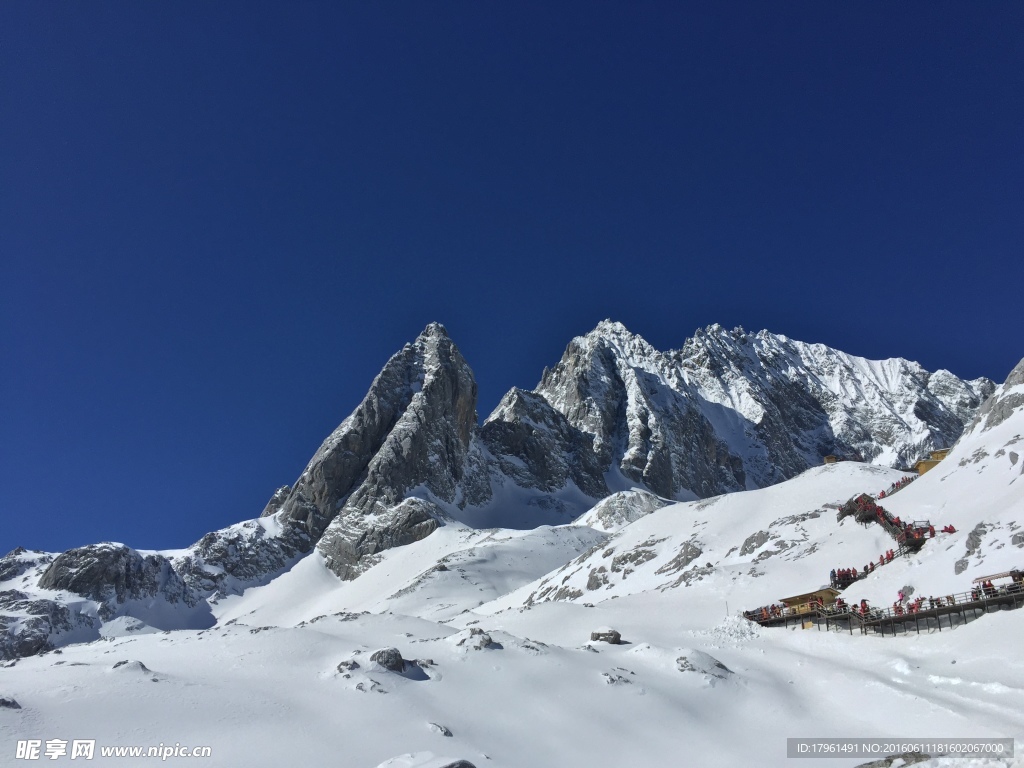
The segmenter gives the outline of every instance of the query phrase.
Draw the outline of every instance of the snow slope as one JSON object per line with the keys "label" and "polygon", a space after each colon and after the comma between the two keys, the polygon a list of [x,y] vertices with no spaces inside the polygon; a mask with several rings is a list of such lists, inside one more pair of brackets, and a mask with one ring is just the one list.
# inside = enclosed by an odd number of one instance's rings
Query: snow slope
{"label": "snow slope", "polygon": [[836,522],[836,509],[851,496],[885,487],[903,475],[893,470],[852,462],[846,462],[814,468],[794,479],[765,489],[729,494],[695,502],[680,503],[656,511],[623,528],[605,544],[546,576],[477,610],[489,613],[551,600],[596,603],[629,595],[691,591],[692,611],[711,612],[703,621],[724,613],[727,600],[734,607],[751,608],[828,585],[830,570],[841,567],[861,567],[891,546],[892,541],[879,526],[865,529],[849,518]]}
{"label": "snow slope", "polygon": [[[1012,737],[1024,750],[1024,610],[996,612],[950,631],[883,637],[810,629],[763,629],[737,615],[740,611],[823,585],[832,567],[861,567],[893,543],[878,526],[836,520],[836,507],[855,494],[886,489],[900,474],[881,467],[850,462],[811,469],[769,488],[665,506],[628,504],[589,513],[578,524],[525,531],[477,530],[450,521],[419,542],[383,551],[356,581],[341,581],[314,551],[273,581],[209,605],[218,622],[210,628],[152,632],[120,615],[110,636],[0,665],[0,696],[21,707],[0,706],[0,765],[18,765],[14,745],[20,739],[97,739],[97,745],[210,745],[212,766],[443,766],[459,758],[477,766],[784,766],[787,737]],[[919,554],[882,567],[846,591],[885,604],[907,585],[923,594],[965,590],[975,576],[1022,564],[1024,367],[998,391],[944,462],[882,504],[901,517],[955,525],[959,532],[929,540]],[[1,594],[31,587],[33,575],[52,566],[52,556],[24,552],[11,560]],[[1000,761],[928,761],[925,766],[1024,765],[1021,757]],[[590,641],[590,633],[606,626],[622,632],[622,646]],[[854,766],[863,760],[808,759],[801,766]],[[96,764],[131,764],[97,754]]]}
{"label": "snow slope", "polygon": [[[888,470],[851,463],[819,468],[772,488],[658,509],[610,535],[579,525],[525,532],[481,532],[449,525],[419,543],[393,550],[355,582],[341,582],[312,554],[279,580],[216,605],[220,622],[210,630],[118,637],[18,661],[0,672],[0,694],[16,698],[23,709],[0,712],[0,764],[14,764],[12,746],[17,738],[96,738],[100,745],[178,743],[213,747],[209,765],[273,766],[296,761],[355,767],[464,759],[478,766],[786,765],[786,736],[1009,736],[1024,740],[1024,661],[1018,651],[1024,611],[996,613],[951,632],[884,638],[816,631],[762,629],[734,615],[738,609],[817,586],[836,562],[859,561],[886,543],[880,530],[836,522],[833,506],[859,491],[884,488],[898,475]],[[575,599],[527,603],[528,594],[552,580],[577,585],[594,557],[605,562],[648,548],[658,556],[609,573],[609,585]],[[698,542],[702,555],[681,570],[657,575],[686,542]],[[409,663],[397,674],[368,659],[375,649],[395,647]],[[589,633],[603,625],[618,628],[627,644],[589,643]],[[519,586],[539,570],[554,561],[577,557],[572,566]],[[975,472],[970,464],[947,475],[946,485]],[[849,760],[808,761],[806,765],[853,766]],[[461,606],[510,590],[467,612]],[[430,571],[443,559],[449,571]]]}

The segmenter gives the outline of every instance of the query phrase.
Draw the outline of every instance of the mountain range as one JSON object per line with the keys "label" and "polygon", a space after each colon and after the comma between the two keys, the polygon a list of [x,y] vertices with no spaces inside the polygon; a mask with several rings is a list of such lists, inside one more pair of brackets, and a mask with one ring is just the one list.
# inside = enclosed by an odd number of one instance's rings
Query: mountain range
{"label": "mountain range", "polygon": [[477,385],[470,367],[442,325],[434,323],[389,359],[356,409],[327,436],[297,480],[276,490],[260,516],[207,534],[185,551],[143,552],[115,543],[89,545],[58,554],[18,549],[0,561],[0,582],[19,577],[32,589],[0,591],[0,659],[29,655],[66,643],[98,636],[104,623],[125,616],[162,629],[212,625],[211,604],[274,579],[314,549],[339,578],[351,581],[373,567],[387,550],[420,541],[446,525],[523,530],[568,523],[587,513],[594,528],[607,530],[667,504],[768,487],[799,475],[829,454],[881,466],[903,468],[928,451],[953,445],[996,387],[990,379],[962,380],[945,370],[930,372],[903,358],[873,361],[765,331],[754,334],[715,325],[699,330],[677,350],[661,352],[617,322],[603,321],[592,331],[571,341],[559,362],[544,371],[535,390],[511,389],[481,423],[477,413]]}

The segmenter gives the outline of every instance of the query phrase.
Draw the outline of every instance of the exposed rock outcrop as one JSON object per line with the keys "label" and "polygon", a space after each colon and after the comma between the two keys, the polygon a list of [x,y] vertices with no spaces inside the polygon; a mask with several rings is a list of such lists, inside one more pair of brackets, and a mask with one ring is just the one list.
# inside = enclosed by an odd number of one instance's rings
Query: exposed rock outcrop
{"label": "exposed rock outcrop", "polygon": [[0,559],[0,583],[12,581],[22,576],[31,570],[52,561],[53,555],[44,552],[27,550],[23,547],[18,547]]}
{"label": "exposed rock outcrop", "polygon": [[246,588],[262,584],[289,567],[297,558],[310,551],[314,543],[301,525],[280,525],[272,518],[259,518],[206,534],[184,553],[173,559],[174,567],[189,587],[215,601],[224,596],[241,593]]}
{"label": "exposed rock outcrop", "polygon": [[402,657],[400,651],[395,648],[385,648],[374,652],[370,657],[371,662],[377,663],[383,668],[393,672],[400,673],[404,671],[406,662]]}
{"label": "exposed rock outcrop", "polygon": [[990,380],[963,381],[943,370],[933,374],[907,360],[868,361],[819,345],[806,344],[764,331],[751,335],[739,328],[729,331],[716,325],[698,331],[679,350],[661,353],[617,323],[604,321],[588,335],[574,339],[556,367],[546,371],[537,391],[577,429],[592,435],[603,469],[614,471],[664,497],[679,499],[710,496],[739,489],[762,487],[793,477],[831,454],[903,467],[926,451],[951,445],[994,386]]}
{"label": "exposed rock outcrop", "polygon": [[496,462],[499,470],[521,487],[556,492],[571,482],[586,495],[593,498],[601,498],[609,494],[594,447],[594,437],[574,427],[540,395],[515,388],[506,395],[481,428],[481,438]]}
{"label": "exposed rock outcrop", "polygon": [[590,638],[591,642],[603,642],[616,645],[621,644],[621,634],[617,631],[608,627],[603,627],[591,633]]}
{"label": "exposed rock outcrop", "polygon": [[579,525],[586,525],[607,532],[614,532],[631,523],[659,509],[673,503],[654,494],[641,490],[632,490],[615,493],[605,498],[574,522]]}
{"label": "exposed rock outcrop", "polygon": [[133,549],[117,544],[97,544],[70,550],[56,557],[39,580],[38,585],[41,589],[64,590],[99,602],[99,617],[104,620],[114,617],[123,603],[132,600],[151,601],[157,597],[171,604],[182,603],[190,608],[196,606],[201,599],[183,580],[172,566],[170,561],[161,555],[143,555]]}
{"label": "exposed rock outcrop", "polygon": [[0,658],[5,660],[38,654],[52,649],[64,639],[84,641],[96,639],[100,622],[97,618],[80,612],[57,600],[34,598],[27,594],[16,590],[0,591]]}
{"label": "exposed rock outcrop", "polygon": [[[420,540],[444,523],[444,514],[433,500],[453,505],[485,502],[490,496],[482,466],[470,461],[471,442],[477,430],[476,383],[468,365],[441,325],[432,323],[416,341],[390,360],[359,408],[324,445],[299,481],[279,516],[287,521],[297,508],[291,500],[300,498],[303,509],[312,501],[316,505],[318,521],[333,516],[317,546],[330,568],[344,578],[355,578],[367,565],[365,558],[387,548]],[[373,453],[357,461],[359,446],[373,447]],[[409,499],[415,489],[426,498]],[[349,478],[359,464],[363,466],[357,477]],[[330,484],[322,478],[332,476]]]}

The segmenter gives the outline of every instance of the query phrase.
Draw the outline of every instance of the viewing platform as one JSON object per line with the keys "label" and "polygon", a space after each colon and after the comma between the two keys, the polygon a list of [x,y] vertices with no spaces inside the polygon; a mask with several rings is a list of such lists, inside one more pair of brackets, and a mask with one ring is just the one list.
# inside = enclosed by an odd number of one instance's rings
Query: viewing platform
{"label": "viewing platform", "polygon": [[[970,622],[993,611],[1018,609],[1024,605],[1024,572],[1010,571],[987,579],[1009,576],[1013,579],[1012,583],[1000,586],[977,587],[969,591],[940,596],[920,597],[903,605],[875,609],[865,605],[838,605],[813,598],[802,604],[780,606],[774,611],[771,607],[743,613],[745,617],[765,627],[816,626],[820,629],[852,632],[857,628],[862,635],[874,632],[882,635],[926,631],[936,627],[941,633],[944,619],[949,629]],[[835,590],[818,590],[801,597],[815,596]]]}

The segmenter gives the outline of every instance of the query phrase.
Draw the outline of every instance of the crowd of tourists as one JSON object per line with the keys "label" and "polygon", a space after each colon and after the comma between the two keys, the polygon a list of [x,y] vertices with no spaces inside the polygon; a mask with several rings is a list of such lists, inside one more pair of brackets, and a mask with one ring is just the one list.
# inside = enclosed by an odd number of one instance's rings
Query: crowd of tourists
{"label": "crowd of tourists", "polygon": [[[918,540],[928,537],[935,537],[935,529],[933,525],[923,526],[917,526],[912,523],[904,521],[879,505],[873,499],[863,494],[855,502],[859,513],[858,520],[862,522],[868,522],[862,517],[866,514],[874,516],[877,521],[889,530],[895,529],[896,533],[892,534],[902,541],[909,540]],[[955,532],[951,525],[942,532]]]}
{"label": "crowd of tourists", "polygon": [[917,478],[909,476],[905,476],[891,485],[888,489],[881,491],[878,495],[879,499],[883,498],[896,492]]}
{"label": "crowd of tourists", "polygon": [[770,619],[784,616],[787,610],[785,606],[780,604],[773,604],[748,611],[743,612],[744,617],[750,620],[759,622],[766,621]]}

